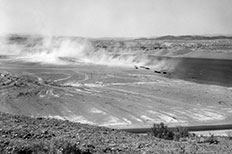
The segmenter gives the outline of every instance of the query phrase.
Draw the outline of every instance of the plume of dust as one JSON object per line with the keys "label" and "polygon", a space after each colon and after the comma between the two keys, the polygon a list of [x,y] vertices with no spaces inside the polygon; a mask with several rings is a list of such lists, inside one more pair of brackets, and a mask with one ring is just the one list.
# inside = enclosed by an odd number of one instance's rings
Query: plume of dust
{"label": "plume of dust", "polygon": [[118,49],[112,52],[105,49],[96,49],[89,40],[85,39],[75,38],[76,39],[70,38],[52,37],[44,37],[41,39],[28,38],[26,42],[22,43],[15,42],[13,43],[9,43],[6,41],[0,41],[0,54],[13,55],[17,57],[16,60],[20,60],[30,62],[36,62],[46,64],[50,64],[61,65],[70,64],[70,62],[65,59],[72,59],[72,64],[75,64],[75,62],[88,63],[100,65],[115,66],[125,67],[142,66],[147,66],[152,69],[159,70],[167,70],[174,69],[177,64],[169,59],[165,59],[159,60],[147,55],[142,53],[138,53],[134,52],[134,54],[128,54],[132,52],[125,49]]}
{"label": "plume of dust", "polygon": [[33,62],[38,62],[52,64],[67,64],[67,62],[62,60],[61,58],[64,57],[68,57],[75,58],[82,57],[85,49],[87,48],[88,43],[83,41],[82,42],[70,40],[62,40],[57,39],[45,38],[43,41],[42,50],[33,53],[33,54],[28,52],[21,57],[28,59],[26,60]]}

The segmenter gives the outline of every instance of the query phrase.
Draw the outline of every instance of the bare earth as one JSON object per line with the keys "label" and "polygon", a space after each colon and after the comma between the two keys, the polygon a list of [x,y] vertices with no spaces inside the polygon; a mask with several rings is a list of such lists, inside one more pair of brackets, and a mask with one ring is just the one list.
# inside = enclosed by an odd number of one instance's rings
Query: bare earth
{"label": "bare earth", "polygon": [[[7,38],[0,38],[0,148],[5,152],[11,152],[18,148],[23,149],[28,146],[43,147],[53,147],[57,149],[62,148],[58,144],[66,143],[66,138],[81,150],[80,153],[154,153],[154,150],[158,153],[231,153],[231,141],[222,137],[217,145],[202,144],[195,141],[179,142],[161,140],[147,135],[140,135],[132,134],[109,128],[143,128],[150,127],[155,123],[163,122],[169,126],[183,126],[232,124],[232,69],[232,37],[198,37],[186,36],[176,37],[168,36],[155,39],[148,39],[144,38],[127,40],[107,39],[92,39],[55,37],[50,40],[36,36],[22,36],[14,35]],[[65,153],[62,150],[56,152]]]}
{"label": "bare earth", "polygon": [[143,127],[152,126],[153,123],[163,122],[171,126],[176,125],[226,124],[231,123],[232,119],[231,115],[232,111],[232,97],[231,88],[212,85],[207,85],[167,78],[162,75],[158,75],[149,70],[129,68],[99,66],[95,65],[63,66],[46,66],[23,64],[5,64],[0,67],[1,72],[6,75],[9,71],[9,78],[15,76],[19,79],[9,79],[12,83],[5,86],[1,86],[1,105],[0,111],[14,114],[27,115],[34,117],[50,117],[91,124],[116,128]]}

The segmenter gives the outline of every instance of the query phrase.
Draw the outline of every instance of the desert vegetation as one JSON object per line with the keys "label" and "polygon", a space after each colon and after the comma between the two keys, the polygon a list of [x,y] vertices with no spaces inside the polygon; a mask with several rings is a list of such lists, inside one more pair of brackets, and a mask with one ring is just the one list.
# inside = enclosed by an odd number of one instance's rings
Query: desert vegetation
{"label": "desert vegetation", "polygon": [[[183,140],[175,141],[169,139],[175,139],[173,132],[177,137],[189,136],[189,133],[183,129],[178,131],[171,132],[164,124],[156,124],[153,128],[153,135],[143,135],[134,134],[119,130],[102,127],[93,126],[89,125],[53,119],[37,118],[31,118],[24,116],[17,116],[4,113],[0,113],[0,154],[6,154],[10,153],[19,154],[35,154],[37,153],[48,154],[52,153],[57,154],[76,154],[107,153],[130,153],[137,154],[144,153],[151,154],[155,152],[163,154],[174,153],[195,153],[204,154],[208,153],[227,154],[232,150],[232,142],[229,138],[223,137],[204,137],[201,143],[193,140]],[[162,138],[168,139],[169,140],[160,139]]]}
{"label": "desert vegetation", "polygon": [[151,129],[151,134],[155,136],[156,137],[168,140],[173,140],[178,141],[182,138],[186,138],[191,137],[189,136],[193,134],[190,134],[186,128],[180,127],[176,127],[176,129],[171,129],[167,127],[164,123],[159,123],[161,124],[154,124],[152,130]]}
{"label": "desert vegetation", "polygon": [[[182,141],[191,141],[189,140],[196,142],[200,144],[201,143],[218,144],[219,142],[217,138],[217,137],[212,134],[208,136],[201,136],[203,135],[197,136],[196,134],[192,133],[189,132],[187,128],[179,126],[174,128],[169,128],[163,123],[159,123],[161,124],[154,124],[151,130],[151,135],[152,135],[159,138],[167,140]],[[232,138],[228,135],[226,138],[229,140]]]}

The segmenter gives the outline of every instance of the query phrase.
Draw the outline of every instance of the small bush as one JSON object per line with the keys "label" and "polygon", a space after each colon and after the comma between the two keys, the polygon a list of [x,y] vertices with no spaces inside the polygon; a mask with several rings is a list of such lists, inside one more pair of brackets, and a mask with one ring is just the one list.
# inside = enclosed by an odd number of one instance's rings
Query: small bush
{"label": "small bush", "polygon": [[179,141],[181,137],[182,138],[189,137],[189,133],[187,129],[182,127],[178,127],[175,129],[169,129],[166,125],[165,127],[164,123],[159,123],[161,124],[154,124],[151,132],[153,136],[154,135],[156,137],[168,140],[174,140]]}
{"label": "small bush", "polygon": [[189,133],[187,129],[182,127],[178,127],[173,131],[174,133],[174,140],[178,141],[181,139],[179,138],[184,138],[189,137]]}
{"label": "small bush", "polygon": [[54,139],[47,141],[43,140],[39,141],[21,141],[23,140],[12,141],[9,145],[8,149],[6,148],[1,151],[1,149],[0,148],[0,153],[3,154],[11,153],[14,154],[91,154],[90,150],[88,153],[88,149],[84,150],[81,150],[78,146],[75,140],[60,138],[62,139]]}
{"label": "small bush", "polygon": [[68,138],[66,139],[62,137],[58,139],[53,139],[51,142],[50,146],[51,150],[52,151],[56,153],[69,154],[82,154],[83,152],[83,151],[79,149],[77,145],[75,140],[69,139]]}
{"label": "small bush", "polygon": [[216,139],[217,138],[213,136],[215,135],[211,135],[210,137],[206,138],[204,142],[206,143],[213,144],[218,144],[220,142]]}
{"label": "small bush", "polygon": [[156,137],[169,140],[173,140],[174,138],[174,132],[170,131],[167,126],[164,125],[164,123],[159,123],[161,124],[154,124],[152,130],[152,135],[154,135]]}

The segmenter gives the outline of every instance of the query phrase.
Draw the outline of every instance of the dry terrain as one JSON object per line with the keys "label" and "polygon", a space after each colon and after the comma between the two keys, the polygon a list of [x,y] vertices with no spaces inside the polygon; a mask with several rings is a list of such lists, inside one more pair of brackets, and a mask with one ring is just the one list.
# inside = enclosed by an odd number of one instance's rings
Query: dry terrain
{"label": "dry terrain", "polygon": [[150,126],[154,123],[164,122],[169,125],[191,125],[231,123],[232,103],[232,97],[231,88],[213,85],[198,84],[196,83],[168,78],[163,75],[158,75],[150,70],[129,68],[111,67],[92,65],[81,65],[76,67],[60,66],[59,68],[55,66],[46,66],[23,64],[5,64],[0,67],[1,71],[1,111],[14,114],[26,115],[34,117],[51,117],[85,123],[116,128],[141,127]]}
{"label": "dry terrain", "polygon": [[[95,126],[103,126],[111,128],[143,128],[150,127],[155,123],[163,122],[169,126],[182,126],[231,124],[232,120],[232,69],[232,51],[232,39],[228,37],[194,37],[190,36],[174,37],[169,36],[151,39],[127,39],[123,40],[113,39],[91,39],[58,37],[47,39],[36,36],[22,36],[14,35],[7,38],[0,38],[0,112],[26,116],[35,118],[42,117],[41,129],[51,127],[57,137],[59,133],[52,122],[57,123],[57,127],[65,124],[72,129],[60,134],[65,135],[74,135],[73,141],[76,142],[76,132],[79,128],[84,129],[86,133],[80,138],[81,142],[88,142],[97,147],[98,152],[109,146],[111,141],[117,143],[116,150],[123,142],[129,146],[123,149],[124,153],[130,151],[134,153],[153,152],[157,149],[157,153],[179,153],[189,151],[197,151],[194,153],[210,153],[214,151],[220,153],[230,153],[231,147],[231,142],[223,141],[218,145],[197,145],[187,142],[183,143],[161,140],[148,136],[141,136]],[[7,134],[20,130],[33,133],[37,127],[38,119],[33,119],[5,114],[1,114],[2,118],[0,122],[1,130]],[[96,142],[96,136],[109,138],[108,142],[103,142],[106,147],[100,147],[100,139]],[[47,120],[42,118],[52,118],[94,125],[94,126],[76,124],[65,121]],[[26,145],[29,140],[22,138],[22,144]],[[43,145],[55,137],[50,136]],[[14,120],[20,118],[19,126]],[[26,128],[28,121],[32,128]],[[9,141],[12,145],[19,141]],[[111,138],[111,133],[117,133]],[[94,140],[88,134],[93,134]],[[141,143],[143,148],[137,147]],[[60,131],[66,131],[65,127]],[[3,135],[1,141],[5,141]],[[33,143],[38,141],[32,139]],[[48,122],[48,126],[43,125]]]}
{"label": "dry terrain", "polygon": [[217,137],[213,137],[218,141],[217,144],[209,142],[207,142],[207,138],[193,138],[180,142],[160,139],[149,135],[141,135],[133,134],[113,129],[88,125],[53,119],[49,119],[39,118],[35,119],[23,116],[14,116],[4,113],[0,113],[0,154],[11,153],[21,154],[42,153],[61,153],[68,154],[72,153],[77,154],[87,154],[96,153],[100,154],[107,153],[115,153],[138,154],[144,153],[148,154],[152,154],[156,153],[161,154],[209,154],[213,153],[218,154],[230,154],[232,151],[232,142],[230,138]]}

